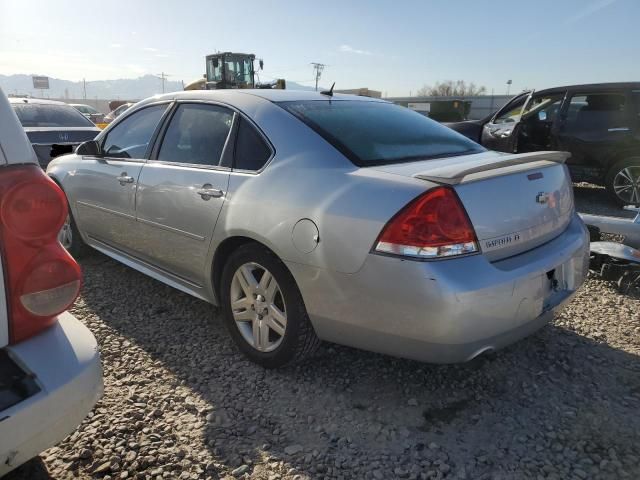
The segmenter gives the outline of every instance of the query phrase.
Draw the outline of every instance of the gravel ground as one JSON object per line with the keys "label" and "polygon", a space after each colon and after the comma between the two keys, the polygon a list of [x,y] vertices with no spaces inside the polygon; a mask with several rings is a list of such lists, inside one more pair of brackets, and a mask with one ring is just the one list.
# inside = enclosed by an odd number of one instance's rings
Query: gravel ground
{"label": "gravel ground", "polygon": [[[302,365],[270,372],[248,363],[235,349],[214,308],[97,254],[82,262],[86,285],[72,312],[89,326],[99,340],[104,365],[105,394],[90,417],[69,437],[8,477],[12,480],[33,479],[100,478],[191,479],[210,478],[301,479],[313,478],[414,479],[640,479],[640,297],[619,295],[611,284],[591,277],[574,301],[552,323],[533,336],[506,349],[462,365],[429,365],[325,344],[316,358]],[[576,188],[577,207],[583,212],[602,207],[602,189]],[[607,214],[621,212],[609,204]]]}

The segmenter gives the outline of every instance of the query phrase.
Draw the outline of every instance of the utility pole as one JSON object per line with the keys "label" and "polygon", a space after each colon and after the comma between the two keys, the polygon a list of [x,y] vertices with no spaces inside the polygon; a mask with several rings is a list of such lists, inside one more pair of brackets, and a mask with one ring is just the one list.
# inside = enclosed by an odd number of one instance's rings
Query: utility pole
{"label": "utility pole", "polygon": [[87,79],[83,78],[83,98],[85,101],[87,97],[86,86],[86,80]]}
{"label": "utility pole", "polygon": [[318,88],[318,83],[324,68],[325,68],[326,64],[312,62],[311,65],[313,65],[315,73],[315,89],[317,92]]}
{"label": "utility pole", "polygon": [[162,72],[159,74],[156,75],[162,80],[162,93],[165,93],[165,81],[167,77],[172,76],[169,74],[167,74],[163,72]]}

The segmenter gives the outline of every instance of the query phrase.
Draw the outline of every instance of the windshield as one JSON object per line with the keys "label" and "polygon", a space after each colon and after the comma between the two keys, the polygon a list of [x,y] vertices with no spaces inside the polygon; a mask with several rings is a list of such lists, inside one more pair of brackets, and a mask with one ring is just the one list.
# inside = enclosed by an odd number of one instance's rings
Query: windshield
{"label": "windshield", "polygon": [[226,59],[225,64],[225,73],[227,82],[241,84],[244,86],[251,86],[251,60],[244,58],[235,58],[231,57]]}
{"label": "windshield", "polygon": [[95,125],[74,108],[66,105],[61,105],[25,103],[26,104],[13,104],[14,109],[23,127],[90,127]]}
{"label": "windshield", "polygon": [[299,101],[295,102],[282,102],[278,104],[307,124],[349,158],[354,163],[361,166],[376,165],[469,154],[481,152],[486,150],[476,143],[449,128],[407,108],[385,102],[353,101]]}

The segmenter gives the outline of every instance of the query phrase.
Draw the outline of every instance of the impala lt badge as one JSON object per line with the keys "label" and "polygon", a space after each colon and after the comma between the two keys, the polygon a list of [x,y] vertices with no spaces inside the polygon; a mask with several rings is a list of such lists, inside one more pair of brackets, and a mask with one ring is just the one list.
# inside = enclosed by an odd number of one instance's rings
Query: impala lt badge
{"label": "impala lt badge", "polygon": [[59,140],[63,142],[67,142],[69,140],[69,136],[68,133],[64,132],[60,132],[62,133],[59,133]]}

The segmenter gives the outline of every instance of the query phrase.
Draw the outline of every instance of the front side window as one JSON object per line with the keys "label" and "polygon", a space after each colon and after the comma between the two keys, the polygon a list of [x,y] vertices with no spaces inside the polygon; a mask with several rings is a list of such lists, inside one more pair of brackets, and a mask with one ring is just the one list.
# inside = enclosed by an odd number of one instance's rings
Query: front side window
{"label": "front side window", "polygon": [[486,151],[483,147],[451,129],[405,107],[385,102],[363,101],[324,101],[313,101],[279,102],[280,106],[294,115],[313,129],[357,165],[362,166],[396,163],[476,153]]}
{"label": "front side window", "polygon": [[44,104],[30,103],[14,103],[13,107],[23,127],[60,127],[64,128],[71,127],[94,127],[95,125],[73,107],[65,105]]}
{"label": "front side window", "polygon": [[233,122],[233,112],[226,108],[214,105],[196,104],[181,104],[173,116],[165,134],[157,159],[163,161],[190,164],[215,166],[219,165],[223,150]]}
{"label": "front side window", "polygon": [[571,98],[566,115],[566,121],[565,125],[567,130],[574,133],[583,132],[604,132],[613,128],[625,128],[629,127],[625,95],[621,93],[589,93],[575,95]]}
{"label": "front side window", "polygon": [[168,104],[162,104],[144,108],[132,114],[116,125],[107,134],[102,147],[105,156],[116,158],[144,158],[150,142],[153,135],[163,114],[167,108]]}
{"label": "front side window", "polygon": [[517,122],[520,118],[522,114],[522,110],[526,101],[529,96],[525,95],[519,99],[511,104],[507,106],[505,110],[500,112],[495,118],[492,123],[497,124],[513,123]]}
{"label": "front side window", "polygon": [[548,122],[553,122],[558,114],[564,95],[562,94],[533,97],[527,105],[522,113],[522,119],[531,119]]}

